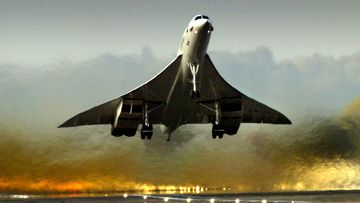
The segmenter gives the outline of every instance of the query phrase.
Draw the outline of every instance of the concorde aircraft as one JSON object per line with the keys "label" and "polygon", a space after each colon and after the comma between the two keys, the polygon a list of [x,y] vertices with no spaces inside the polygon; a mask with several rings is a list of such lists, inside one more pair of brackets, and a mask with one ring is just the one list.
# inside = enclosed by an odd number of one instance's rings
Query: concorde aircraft
{"label": "concorde aircraft", "polygon": [[241,123],[291,124],[290,120],[281,113],[243,94],[228,83],[221,77],[207,53],[207,49],[211,34],[215,30],[207,15],[196,15],[190,22],[184,32],[176,58],[160,73],[141,86],[118,98],[112,100],[83,112],[69,119],[58,127],[72,127],[86,125],[111,124],[111,135],[116,136],[126,136],[131,137],[135,135],[140,124],[142,126],[140,131],[141,139],[151,139],[153,132],[153,125],[158,124],[162,125],[162,130],[168,141],[170,141],[171,132],[175,131],[179,126],[187,124],[212,124],[212,138],[223,138],[224,134],[233,135],[237,133]]}

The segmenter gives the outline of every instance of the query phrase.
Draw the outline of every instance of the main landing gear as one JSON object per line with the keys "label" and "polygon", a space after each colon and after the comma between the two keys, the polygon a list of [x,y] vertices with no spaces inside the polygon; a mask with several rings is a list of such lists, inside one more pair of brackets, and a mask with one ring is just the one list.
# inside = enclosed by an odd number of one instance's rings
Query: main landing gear
{"label": "main landing gear", "polygon": [[223,129],[220,125],[213,124],[212,131],[212,138],[215,139],[218,137],[220,139],[222,139],[225,133],[224,127]]}
{"label": "main landing gear", "polygon": [[148,103],[145,103],[144,106],[144,124],[142,125],[141,134],[141,139],[146,139],[146,138],[150,140],[153,134],[153,128],[152,124],[149,123],[148,112],[149,112],[148,109]]}
{"label": "main landing gear", "polygon": [[153,127],[154,126],[150,125],[149,126],[143,125],[141,131],[141,139],[148,139],[150,140],[152,136],[153,132]]}
{"label": "main landing gear", "polygon": [[219,139],[222,139],[225,132],[224,128],[221,126],[220,122],[221,118],[221,114],[220,105],[218,101],[216,101],[215,104],[215,120],[212,129],[212,135],[213,139],[217,139],[215,138],[219,137]]}

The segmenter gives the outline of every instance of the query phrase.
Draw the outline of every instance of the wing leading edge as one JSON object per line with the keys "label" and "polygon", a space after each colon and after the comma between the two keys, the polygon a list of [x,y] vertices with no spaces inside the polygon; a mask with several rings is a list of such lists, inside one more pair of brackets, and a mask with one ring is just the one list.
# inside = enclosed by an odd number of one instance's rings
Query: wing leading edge
{"label": "wing leading edge", "polygon": [[[112,124],[115,118],[117,109],[119,106],[122,100],[128,100],[147,101],[153,104],[162,104],[166,103],[166,99],[170,90],[171,92],[172,83],[179,73],[179,68],[182,56],[183,55],[179,55],[165,68],[160,73],[144,84],[139,87],[120,97],[112,100],[105,103],[92,108],[81,113],[69,119],[59,126],[59,128],[64,127],[73,127],[85,125]],[[152,115],[152,123],[157,124],[161,122],[159,115],[159,110]]]}

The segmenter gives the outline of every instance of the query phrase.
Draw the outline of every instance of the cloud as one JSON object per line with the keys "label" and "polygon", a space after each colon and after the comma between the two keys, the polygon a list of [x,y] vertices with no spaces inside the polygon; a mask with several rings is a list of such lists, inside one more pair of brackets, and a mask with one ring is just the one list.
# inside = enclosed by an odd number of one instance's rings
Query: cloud
{"label": "cloud", "polygon": [[[152,54],[150,49],[144,49],[141,54],[118,56],[107,54],[79,63],[74,63],[67,61],[58,61],[46,67],[24,67],[17,65],[0,65],[0,111],[0,189],[4,191],[19,190],[35,191],[114,190],[142,188],[146,185],[201,185],[211,187],[231,187],[235,190],[246,191],[273,191],[284,190],[360,188],[359,179],[360,164],[359,153],[360,146],[359,133],[360,119],[347,113],[338,114],[346,104],[358,95],[360,81],[356,80],[360,67],[356,65],[360,55],[356,54],[338,59],[317,55],[289,61],[275,62],[269,49],[263,47],[251,52],[228,53],[224,52],[217,52],[210,54],[219,71],[230,83],[250,96],[292,115],[297,122],[291,126],[251,125],[242,125],[238,135],[220,140],[213,140],[210,135],[211,125],[183,126],[174,132],[172,143],[167,143],[157,127],[152,141],[142,141],[138,136],[134,138],[118,138],[110,136],[109,130],[110,126],[93,126],[65,129],[59,129],[55,127],[72,115],[125,93],[150,78],[162,69],[171,59],[159,59]],[[332,113],[319,114],[313,109],[332,109]],[[346,112],[358,111],[358,104],[354,102]]]}
{"label": "cloud", "polygon": [[292,60],[275,61],[270,50],[265,47],[261,47],[252,52],[241,52],[237,53],[215,52],[211,55],[215,64],[227,80],[236,87],[245,93],[278,109],[283,109],[289,111],[306,114],[312,111],[319,111],[335,113],[355,97],[359,95],[360,86],[359,73],[360,72],[359,53],[338,58],[316,54],[306,57],[298,57]]}

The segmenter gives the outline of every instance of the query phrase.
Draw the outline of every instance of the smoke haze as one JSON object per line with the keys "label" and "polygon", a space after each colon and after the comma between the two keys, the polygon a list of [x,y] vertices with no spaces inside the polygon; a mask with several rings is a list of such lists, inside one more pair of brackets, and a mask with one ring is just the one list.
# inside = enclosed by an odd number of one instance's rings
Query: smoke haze
{"label": "smoke haze", "polygon": [[360,158],[359,154],[360,142],[359,92],[360,88],[360,54],[355,54],[337,59],[320,55],[301,58],[291,61],[275,62],[269,49],[261,48],[251,52],[230,53],[218,52],[211,54],[213,60],[222,75],[240,91],[285,113],[295,122],[293,126],[251,125],[241,125],[238,135],[220,140],[213,140],[210,135],[211,125],[183,126],[174,132],[172,142],[167,143],[157,127],[151,141],[123,137],[119,138],[110,136],[110,126],[92,126],[80,128],[56,129],[58,125],[71,116],[105,101],[119,96],[146,81],[162,69],[171,58],[160,59],[154,56],[149,48],[144,48],[141,54],[117,56],[109,54],[79,63],[60,61],[45,67],[25,67],[14,64],[0,65],[0,191],[97,191],[142,189],[154,186],[172,185],[179,186],[229,187],[234,191],[277,191],[300,190],[360,189]]}

